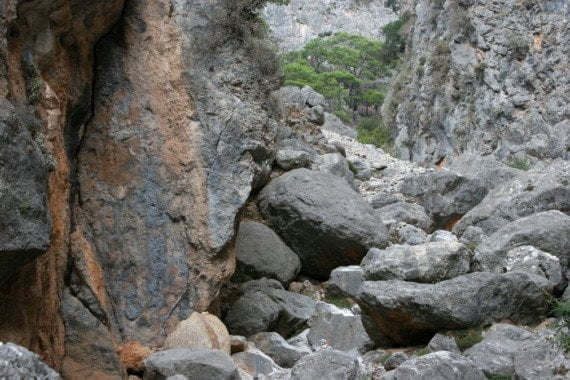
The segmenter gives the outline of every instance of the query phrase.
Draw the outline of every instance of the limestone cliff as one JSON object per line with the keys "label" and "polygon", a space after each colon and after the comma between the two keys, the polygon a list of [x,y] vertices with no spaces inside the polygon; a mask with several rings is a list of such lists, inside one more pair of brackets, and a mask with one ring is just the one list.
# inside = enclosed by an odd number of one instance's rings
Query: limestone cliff
{"label": "limestone cliff", "polygon": [[268,3],[264,10],[264,15],[273,36],[279,48],[286,51],[297,50],[314,38],[338,32],[345,32],[363,35],[372,38],[381,37],[381,27],[398,18],[392,10],[384,6],[385,1],[355,0],[322,0],[318,1],[296,0],[291,0],[285,5]]}
{"label": "limestone cliff", "polygon": [[[276,124],[268,103],[270,90],[277,84],[272,54],[256,39],[257,27],[251,23],[252,8],[262,2],[137,0],[91,1],[62,0],[53,2],[9,0],[0,4],[0,96],[2,100],[0,130],[0,160],[12,162],[0,170],[0,241],[0,341],[11,341],[31,348],[67,377],[120,376],[125,373],[116,352],[124,342],[136,341],[146,346],[159,346],[176,324],[196,310],[204,311],[216,295],[220,284],[233,273],[233,237],[236,217],[252,191],[266,180],[273,159]],[[29,197],[13,197],[18,192],[26,192]],[[12,160],[17,155],[24,163]]]}
{"label": "limestone cliff", "polygon": [[383,114],[393,128],[399,153],[404,158],[420,162],[435,163],[446,157],[466,152],[472,152],[495,156],[506,162],[517,160],[532,164],[537,160],[568,156],[569,143],[569,78],[568,74],[569,38],[568,19],[570,12],[569,2],[556,0],[503,0],[492,2],[481,0],[418,0],[408,7],[411,17],[409,25],[408,49],[401,72],[395,80],[391,93],[383,107]]}

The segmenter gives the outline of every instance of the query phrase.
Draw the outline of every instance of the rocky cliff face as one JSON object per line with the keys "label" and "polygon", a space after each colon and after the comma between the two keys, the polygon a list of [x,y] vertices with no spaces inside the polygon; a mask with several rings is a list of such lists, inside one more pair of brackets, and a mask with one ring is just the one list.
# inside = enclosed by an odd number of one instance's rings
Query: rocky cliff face
{"label": "rocky cliff face", "polygon": [[567,25],[570,9],[567,2],[555,0],[526,1],[502,0],[497,2],[452,0],[419,0],[407,9],[411,14],[408,51],[403,67],[383,108],[383,113],[394,129],[398,150],[403,158],[421,162],[434,163],[453,155],[470,152],[496,156],[504,161],[521,160],[531,164],[540,159],[568,156],[570,126],[568,122],[569,82],[567,61],[569,33]]}
{"label": "rocky cliff face", "polygon": [[[120,375],[123,370],[116,351],[124,341],[137,341],[146,346],[161,345],[167,333],[193,310],[204,311],[217,293],[220,284],[234,272],[233,242],[235,218],[254,188],[265,181],[272,163],[276,126],[268,106],[268,92],[274,86],[272,56],[255,38],[253,29],[241,17],[250,13],[247,2],[209,1],[95,1],[87,5],[72,0],[47,3],[39,1],[7,1],[1,5],[0,28],[2,32],[0,56],[0,93],[3,99],[1,133],[3,144],[1,178],[1,242],[0,338],[30,347],[67,376]],[[42,253],[40,260],[25,264]]]}
{"label": "rocky cliff face", "polygon": [[384,6],[384,1],[356,0],[324,0],[318,1],[292,0],[286,5],[268,4],[263,11],[272,34],[280,49],[287,51],[299,49],[309,41],[319,36],[340,32],[345,32],[363,35],[372,38],[379,38],[381,27],[397,18],[392,10]]}

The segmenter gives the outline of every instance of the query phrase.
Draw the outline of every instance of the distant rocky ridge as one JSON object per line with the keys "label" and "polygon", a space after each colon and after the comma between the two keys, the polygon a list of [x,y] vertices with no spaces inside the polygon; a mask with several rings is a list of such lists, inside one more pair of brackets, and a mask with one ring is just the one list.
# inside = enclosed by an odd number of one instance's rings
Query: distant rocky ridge
{"label": "distant rocky ridge", "polygon": [[381,38],[380,28],[390,22],[398,18],[391,9],[384,6],[384,1],[356,0],[321,0],[317,1],[305,0],[290,0],[288,5],[267,4],[263,13],[278,47],[285,51],[290,51],[300,49],[308,42],[317,37],[339,32],[344,32],[362,35],[372,38]]}

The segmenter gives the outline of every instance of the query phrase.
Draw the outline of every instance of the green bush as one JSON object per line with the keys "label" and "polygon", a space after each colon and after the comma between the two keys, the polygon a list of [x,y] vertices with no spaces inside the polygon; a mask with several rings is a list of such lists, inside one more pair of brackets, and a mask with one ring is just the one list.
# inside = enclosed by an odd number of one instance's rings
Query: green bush
{"label": "green bush", "polygon": [[525,158],[515,157],[508,163],[508,167],[509,166],[516,169],[526,171],[530,170],[532,166],[531,162]]}
{"label": "green bush", "polygon": [[393,143],[390,129],[386,127],[380,118],[374,117],[365,117],[367,118],[362,118],[358,121],[357,130],[357,141],[363,144],[371,144],[377,147],[389,150],[392,146]]}
{"label": "green bush", "polygon": [[560,320],[558,331],[558,336],[559,342],[561,346],[566,352],[570,352],[570,300],[559,300],[555,302],[553,312],[554,316],[561,319]]}

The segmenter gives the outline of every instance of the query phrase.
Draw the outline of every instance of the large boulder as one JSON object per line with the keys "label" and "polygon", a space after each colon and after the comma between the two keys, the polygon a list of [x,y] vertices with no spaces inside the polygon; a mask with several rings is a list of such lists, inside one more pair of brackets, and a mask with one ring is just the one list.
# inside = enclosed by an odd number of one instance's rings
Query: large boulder
{"label": "large boulder", "polygon": [[434,353],[429,354],[406,361],[393,371],[387,373],[379,378],[382,380],[431,380],[438,379],[485,380],[486,378],[481,370],[470,360],[458,354],[445,351],[439,351]]}
{"label": "large boulder", "polygon": [[44,363],[42,361],[39,356],[29,351],[25,348],[11,343],[0,343],[0,379],[30,379],[53,380],[59,380],[60,376],[53,370]]}
{"label": "large boulder", "polygon": [[349,266],[345,267],[341,267],[334,269],[331,273],[329,281],[327,283],[327,294],[330,294],[334,296],[343,296],[354,297],[358,295],[361,286],[364,278],[364,273],[361,266]]}
{"label": "large boulder", "polygon": [[305,348],[293,346],[277,333],[273,332],[261,332],[250,337],[250,341],[254,343],[258,349],[259,349],[274,360],[279,365],[286,368],[292,368],[299,359],[313,352],[309,348]]}
{"label": "large boulder", "polygon": [[409,201],[418,203],[424,207],[430,217],[434,220],[436,228],[443,228],[447,229],[453,225],[458,219],[482,201],[487,194],[488,190],[484,187],[475,179],[471,179],[450,171],[440,171],[436,172],[431,172],[406,178],[402,183],[400,187],[400,192],[406,196]]}
{"label": "large boulder", "polygon": [[570,217],[559,211],[553,210],[527,216],[506,224],[484,240],[477,248],[474,258],[477,267],[482,270],[502,272],[507,253],[518,246],[530,245],[558,257],[563,270],[568,267],[570,256]]}
{"label": "large boulder", "polygon": [[364,270],[364,277],[368,280],[391,280],[396,279],[426,283],[433,283],[456,277],[469,272],[471,253],[462,243],[450,241],[438,241],[413,246],[405,245],[394,245],[384,250],[371,249],[361,263]]}
{"label": "large boulder", "polygon": [[309,320],[310,330],[308,334],[308,339],[313,348],[316,349],[321,345],[323,338],[329,346],[336,350],[355,353],[363,353],[372,348],[373,344],[362,324],[361,317],[352,313],[350,310],[339,308],[333,305],[322,302],[318,302],[316,307],[315,312],[311,319]]}
{"label": "large boulder", "polygon": [[243,285],[243,294],[235,302],[231,304],[225,316],[224,321],[230,332],[235,335],[242,335],[248,337],[258,332],[275,331],[285,337],[289,337],[305,329],[307,322],[313,314],[316,302],[309,297],[284,290],[277,281],[277,286],[269,281],[251,281]]}
{"label": "large boulder", "polygon": [[489,330],[484,333],[484,339],[465,351],[465,356],[472,360],[488,376],[510,375],[514,373],[514,356],[519,351],[529,342],[535,341],[537,337],[527,330],[513,325],[500,323],[492,326]]}
{"label": "large boulder", "polygon": [[283,239],[300,256],[303,272],[316,278],[326,280],[334,268],[353,264],[359,264],[369,248],[386,246],[388,242],[388,234],[385,227],[379,221],[370,205],[341,178],[327,173],[311,171],[306,169],[297,169],[275,179],[263,189],[259,196],[260,210]]}
{"label": "large boulder", "polygon": [[282,283],[287,284],[293,280],[300,270],[301,265],[298,256],[286,245],[283,242],[275,232],[265,225],[257,222],[242,222],[239,227],[236,239],[236,257],[237,265],[233,280],[244,281],[266,277],[276,279]]}
{"label": "large boulder", "polygon": [[454,232],[461,236],[469,226],[480,227],[487,234],[491,234],[508,223],[529,215],[550,210],[559,210],[565,213],[570,212],[570,162],[562,160],[558,160],[544,168],[535,169],[520,175],[494,188],[482,202],[463,217],[454,228]]}
{"label": "large boulder", "polygon": [[345,179],[348,184],[354,187],[354,175],[349,166],[347,159],[339,153],[328,153],[317,157],[313,166],[314,170],[320,171],[332,174],[344,179]]}
{"label": "large boulder", "polygon": [[485,156],[469,153],[464,153],[456,157],[450,157],[447,168],[470,179],[476,180],[484,187],[490,190],[502,183],[507,181],[523,173],[523,171],[513,168],[497,160],[491,156]]}
{"label": "large boulder", "polygon": [[539,339],[525,344],[523,348],[517,351],[514,356],[514,372],[513,374],[516,379],[548,379],[559,380],[568,379],[570,364],[570,360],[568,356],[556,341],[560,337],[555,334],[547,334]]}
{"label": "large boulder", "polygon": [[19,268],[47,251],[49,247],[51,230],[49,212],[47,206],[47,168],[42,153],[28,129],[34,127],[21,122],[13,106],[6,100],[0,100],[0,256],[0,285],[4,282]]}
{"label": "large boulder", "polygon": [[256,349],[252,349],[232,355],[232,359],[238,368],[246,372],[248,375],[253,376],[266,375],[281,369],[272,359],[261,351]]}
{"label": "large boulder", "polygon": [[562,283],[563,279],[563,274],[559,259],[555,256],[537,249],[531,246],[520,246],[508,252],[505,260],[503,263],[503,269],[507,271],[521,271],[542,276],[549,280],[554,287]]}
{"label": "large boulder", "polygon": [[161,380],[173,375],[183,375],[190,379],[201,380],[239,380],[238,371],[230,356],[225,352],[218,350],[200,349],[196,350],[184,349],[173,349],[155,353],[147,358],[144,362],[146,369],[144,375],[144,380]]}
{"label": "large boulder", "polygon": [[304,357],[292,368],[290,380],[297,380],[332,379],[337,380],[354,380],[357,378],[358,368],[357,360],[353,357],[340,351],[329,349],[325,349]]}
{"label": "large boulder", "polygon": [[397,222],[404,222],[418,227],[427,232],[431,228],[432,222],[430,218],[426,213],[423,207],[415,203],[397,202],[378,209],[377,214],[381,220],[385,221],[394,220]]}
{"label": "large boulder", "polygon": [[188,319],[181,321],[173,332],[168,335],[163,346],[168,349],[182,348],[193,349],[218,349],[231,354],[231,345],[230,336],[224,324],[215,316],[208,313],[200,313],[194,312]]}
{"label": "large boulder", "polygon": [[423,343],[429,341],[435,333],[442,330],[467,328],[506,319],[523,323],[537,322],[546,312],[549,306],[551,284],[544,278],[522,272],[513,272],[502,274],[483,272],[477,272],[464,275],[435,284],[420,284],[397,280],[383,281],[367,281],[363,283],[358,301],[362,309],[363,323],[370,337],[379,345],[401,345]]}

